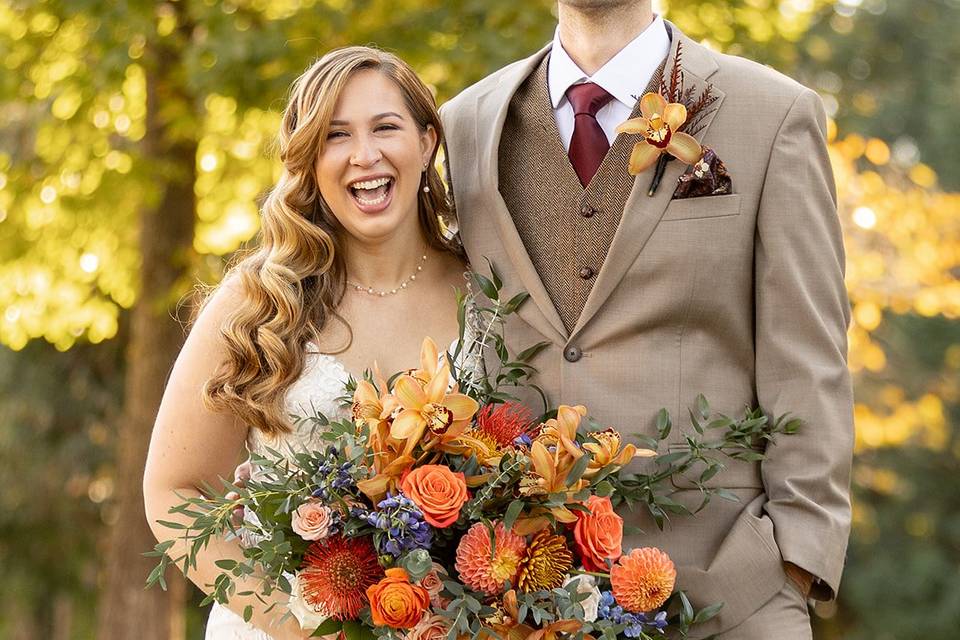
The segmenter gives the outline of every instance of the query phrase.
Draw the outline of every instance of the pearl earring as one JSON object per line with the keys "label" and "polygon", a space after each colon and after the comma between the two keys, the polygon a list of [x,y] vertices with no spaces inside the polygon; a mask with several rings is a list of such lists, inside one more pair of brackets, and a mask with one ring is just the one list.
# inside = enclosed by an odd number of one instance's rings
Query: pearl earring
{"label": "pearl earring", "polygon": [[[425,183],[423,190],[424,193],[429,193],[430,191],[429,185]],[[424,163],[424,173],[426,173],[428,165],[428,163]]]}

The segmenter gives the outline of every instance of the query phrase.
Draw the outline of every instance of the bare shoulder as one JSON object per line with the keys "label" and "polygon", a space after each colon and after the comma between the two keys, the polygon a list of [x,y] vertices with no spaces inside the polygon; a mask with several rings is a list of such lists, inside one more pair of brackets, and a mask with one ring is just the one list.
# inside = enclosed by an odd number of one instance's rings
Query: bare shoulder
{"label": "bare shoulder", "polygon": [[247,301],[239,276],[235,274],[230,274],[220,283],[203,303],[200,311],[190,330],[190,338],[199,339],[207,341],[219,335],[231,315]]}

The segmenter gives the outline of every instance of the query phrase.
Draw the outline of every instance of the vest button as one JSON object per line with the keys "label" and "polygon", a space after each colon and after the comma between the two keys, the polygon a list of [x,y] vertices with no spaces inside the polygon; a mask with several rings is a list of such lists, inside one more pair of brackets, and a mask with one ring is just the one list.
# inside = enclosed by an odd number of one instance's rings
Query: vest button
{"label": "vest button", "polygon": [[580,211],[582,217],[586,218],[590,218],[594,216],[597,212],[597,210],[593,208],[588,205],[583,205]]}
{"label": "vest button", "polygon": [[579,276],[583,279],[587,280],[593,277],[594,273],[593,269],[589,267],[585,267],[579,270]]}
{"label": "vest button", "polygon": [[577,361],[581,359],[582,355],[582,351],[579,347],[575,346],[568,346],[564,352],[564,357],[567,361],[572,363]]}

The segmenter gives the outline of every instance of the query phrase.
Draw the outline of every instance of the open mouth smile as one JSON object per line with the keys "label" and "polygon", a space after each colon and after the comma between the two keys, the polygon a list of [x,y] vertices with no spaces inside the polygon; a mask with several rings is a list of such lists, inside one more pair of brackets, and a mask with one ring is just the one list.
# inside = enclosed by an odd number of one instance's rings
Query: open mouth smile
{"label": "open mouth smile", "polygon": [[385,176],[377,178],[353,182],[347,188],[357,206],[363,211],[371,213],[385,209],[391,199],[395,182],[393,178]]}

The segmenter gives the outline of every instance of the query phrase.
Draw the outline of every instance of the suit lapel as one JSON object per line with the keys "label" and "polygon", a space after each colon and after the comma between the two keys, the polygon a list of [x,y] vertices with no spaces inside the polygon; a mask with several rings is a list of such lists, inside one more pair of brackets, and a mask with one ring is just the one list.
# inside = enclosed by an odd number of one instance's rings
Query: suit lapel
{"label": "suit lapel", "polygon": [[[600,309],[637,258],[666,210],[679,177],[687,168],[680,160],[673,160],[668,163],[659,187],[653,197],[646,195],[655,170],[655,165],[637,176],[625,206],[621,222],[615,234],[606,258],[570,337],[575,338]],[[677,27],[667,22],[673,36],[670,52],[663,75],[668,78],[676,56],[678,42],[682,42],[682,66],[684,73],[684,88],[693,87],[696,98],[708,84],[707,79],[719,68],[704,48],[684,35]],[[703,126],[695,137],[701,142],[724,98],[723,93],[714,87],[711,92],[718,97],[710,108],[714,110],[702,120]]]}
{"label": "suit lapel", "polygon": [[[550,44],[529,58],[518,63],[504,72],[499,81],[489,92],[477,97],[476,138],[478,153],[480,186],[489,206],[490,217],[522,286],[517,288],[529,293],[533,304],[522,305],[517,314],[529,324],[557,344],[562,345],[566,342],[566,329],[529,256],[499,190],[499,171],[498,164],[500,139],[511,98],[523,82],[535,69],[550,49]],[[504,291],[510,295],[516,292]]]}

